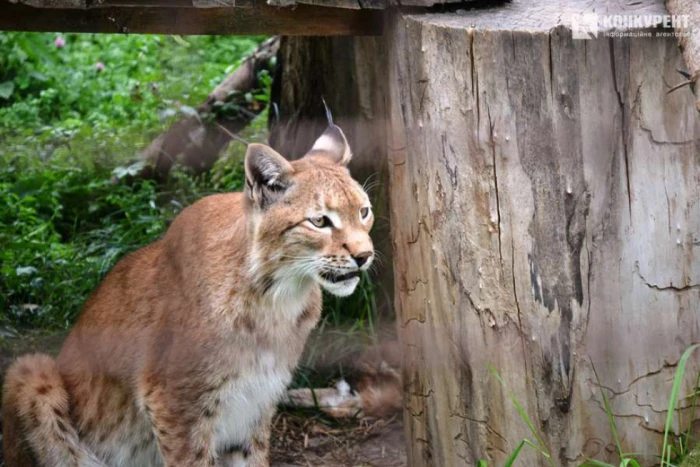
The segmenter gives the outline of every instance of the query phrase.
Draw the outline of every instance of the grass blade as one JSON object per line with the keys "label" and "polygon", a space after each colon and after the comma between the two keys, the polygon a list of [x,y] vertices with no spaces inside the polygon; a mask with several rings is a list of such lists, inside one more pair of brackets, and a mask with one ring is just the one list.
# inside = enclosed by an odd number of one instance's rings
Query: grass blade
{"label": "grass blade", "polygon": [[524,421],[535,438],[539,446],[534,446],[548,461],[548,463],[554,467],[555,465],[542,438],[541,437],[524,409],[512,393],[508,389],[497,370],[490,364],[488,366],[489,371],[499,382],[506,391],[509,398],[516,408],[520,416]]}
{"label": "grass blade", "polygon": [[688,427],[685,436],[685,442],[686,446],[690,446],[692,422],[695,418],[695,411],[698,393],[700,392],[700,373],[699,371],[697,376],[695,385],[693,388],[693,392],[691,402],[690,424],[689,422]]}
{"label": "grass blade", "polygon": [[614,465],[593,459],[587,459],[586,462],[580,467],[615,467]]}
{"label": "grass blade", "polygon": [[517,447],[513,452],[504,465],[504,467],[511,467],[517,458],[519,456],[520,452],[525,445],[525,440],[524,440],[520,442],[520,443]]}
{"label": "grass blade", "polygon": [[628,458],[624,458],[620,464],[620,467],[640,467],[639,463],[634,459]]}
{"label": "grass blade", "polygon": [[617,450],[619,456],[621,461],[625,459],[624,453],[623,453],[612,410],[600,380],[593,362],[589,359],[595,377],[603,400],[604,407],[612,433]]}
{"label": "grass blade", "polygon": [[674,378],[671,394],[668,407],[662,449],[662,460],[661,465],[671,465],[670,462],[671,450],[668,444],[668,439],[678,399],[678,395],[683,378],[686,364],[691,354],[700,344],[696,344],[691,346],[684,352],[679,361]]}

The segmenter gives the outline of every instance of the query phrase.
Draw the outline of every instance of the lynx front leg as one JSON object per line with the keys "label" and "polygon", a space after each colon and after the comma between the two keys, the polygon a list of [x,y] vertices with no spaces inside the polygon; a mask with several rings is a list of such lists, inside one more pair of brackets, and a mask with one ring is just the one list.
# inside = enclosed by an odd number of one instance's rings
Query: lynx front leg
{"label": "lynx front leg", "polygon": [[171,391],[166,391],[161,385],[153,385],[144,392],[144,407],[150,418],[155,436],[166,467],[212,467],[217,465],[215,453],[212,448],[212,440],[211,431],[206,423],[202,423],[202,408],[191,400]]}
{"label": "lynx front leg", "polygon": [[275,411],[274,408],[266,412],[251,433],[249,442],[244,445],[235,445],[227,446],[219,455],[221,467],[269,467],[269,443],[271,427],[271,421]]}
{"label": "lynx front leg", "polygon": [[253,434],[250,450],[250,454],[245,467],[269,467],[269,446],[272,414],[262,423],[260,423]]}

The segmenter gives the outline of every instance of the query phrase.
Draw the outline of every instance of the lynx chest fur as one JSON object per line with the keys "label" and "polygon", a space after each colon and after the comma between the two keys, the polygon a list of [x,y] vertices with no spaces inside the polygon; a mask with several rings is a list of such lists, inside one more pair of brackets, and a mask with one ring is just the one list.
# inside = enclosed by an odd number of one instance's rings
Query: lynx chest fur
{"label": "lynx chest fur", "polygon": [[182,211],[161,240],[127,256],[112,269],[86,303],[57,360],[40,354],[21,357],[8,371],[3,394],[4,450],[6,466],[233,466],[267,466],[271,420],[278,402],[290,381],[308,335],[320,317],[321,289],[340,297],[352,293],[375,255],[368,233],[374,221],[368,197],[345,168],[352,155],[341,129],[331,124],[304,158],[290,163],[266,145],[250,144],[245,159],[246,191],[207,197]]}

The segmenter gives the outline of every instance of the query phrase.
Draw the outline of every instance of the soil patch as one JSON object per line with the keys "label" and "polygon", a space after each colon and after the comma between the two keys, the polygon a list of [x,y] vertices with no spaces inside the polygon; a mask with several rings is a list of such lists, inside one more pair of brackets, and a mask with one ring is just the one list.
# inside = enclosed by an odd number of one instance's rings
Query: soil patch
{"label": "soil patch", "polygon": [[325,419],[318,415],[281,412],[274,420],[271,442],[271,465],[275,467],[305,466],[332,467],[358,467],[362,466],[397,467],[407,465],[406,451],[403,428],[400,418],[396,417],[389,419],[350,419],[343,421]]}

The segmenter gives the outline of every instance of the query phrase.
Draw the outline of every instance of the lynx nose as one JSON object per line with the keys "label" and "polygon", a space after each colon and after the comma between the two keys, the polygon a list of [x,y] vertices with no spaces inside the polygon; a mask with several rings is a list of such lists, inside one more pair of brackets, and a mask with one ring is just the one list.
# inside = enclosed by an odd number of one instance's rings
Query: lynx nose
{"label": "lynx nose", "polygon": [[372,257],[373,253],[372,251],[366,251],[353,256],[353,257],[358,267],[359,268],[360,268]]}

